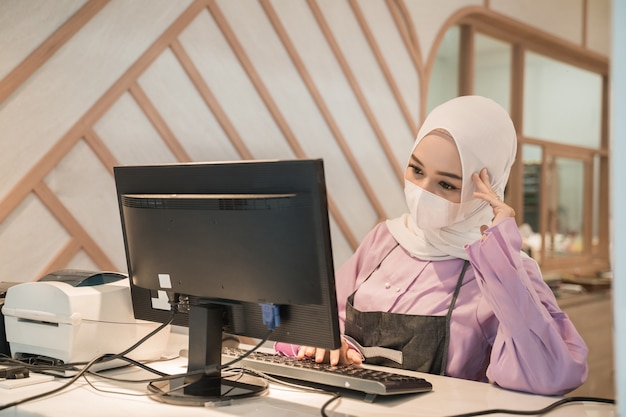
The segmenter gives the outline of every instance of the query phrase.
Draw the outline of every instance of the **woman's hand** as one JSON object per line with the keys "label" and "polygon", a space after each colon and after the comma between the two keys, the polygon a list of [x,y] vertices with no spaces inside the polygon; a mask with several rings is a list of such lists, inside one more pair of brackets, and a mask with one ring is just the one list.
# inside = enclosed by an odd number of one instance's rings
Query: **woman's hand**
{"label": "woman's hand", "polygon": [[485,225],[481,226],[481,234],[489,227],[494,226],[503,220],[507,218],[515,216],[515,211],[500,198],[493,189],[490,184],[489,175],[486,168],[483,168],[479,173],[473,173],[472,178],[477,190],[473,194],[475,198],[483,199],[489,203],[493,209],[494,217],[490,226]]}
{"label": "woman's hand", "polygon": [[328,351],[325,349],[305,346],[301,346],[298,352],[297,358],[302,359],[306,357],[314,359],[317,363],[328,362],[332,365],[362,364],[362,359],[361,354],[357,351],[351,348],[343,338],[342,341],[342,345],[340,349]]}

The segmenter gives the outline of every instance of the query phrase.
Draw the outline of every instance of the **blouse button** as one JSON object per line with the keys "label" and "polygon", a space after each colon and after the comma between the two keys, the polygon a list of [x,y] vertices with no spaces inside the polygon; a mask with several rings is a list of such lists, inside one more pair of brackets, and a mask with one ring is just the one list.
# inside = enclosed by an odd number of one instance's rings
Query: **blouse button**
{"label": "blouse button", "polygon": [[399,288],[396,288],[396,292],[398,293],[401,292],[401,288],[397,287]]}
{"label": "blouse button", "polygon": [[391,285],[389,283],[385,283],[385,289],[390,289]]}

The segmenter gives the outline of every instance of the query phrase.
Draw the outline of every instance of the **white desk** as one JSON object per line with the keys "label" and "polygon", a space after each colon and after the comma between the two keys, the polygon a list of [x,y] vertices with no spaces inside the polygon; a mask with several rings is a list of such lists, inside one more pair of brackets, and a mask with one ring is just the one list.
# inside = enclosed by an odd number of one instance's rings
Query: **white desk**
{"label": "white desk", "polygon": [[[120,393],[145,394],[146,384],[127,384],[91,378],[100,389],[114,390],[119,393],[106,393],[97,391],[81,379],[69,388],[56,395],[1,411],[0,417],[17,416],[40,416],[53,417],[84,416],[88,417],[133,416],[153,417],[182,415],[186,417],[203,416],[291,417],[320,416],[320,407],[331,397],[324,394],[306,392],[272,384],[267,395],[246,400],[239,400],[230,405],[210,408],[178,406],[160,403],[145,396],[128,396]],[[374,403],[363,402],[362,395],[344,396],[329,407],[327,412],[332,416],[348,417],[387,416],[440,417],[494,408],[531,410],[544,407],[559,399],[507,391],[488,384],[426,374],[417,374],[433,383],[433,392],[393,398],[378,397]],[[545,417],[617,417],[617,410],[613,405],[591,403],[563,405]],[[4,404],[58,387],[64,380],[57,380],[25,387],[0,390],[0,403]],[[186,371],[186,362],[182,357],[174,360],[152,364],[153,367],[168,373],[178,373]],[[117,377],[128,379],[153,378],[153,374],[134,368],[124,368],[109,372]]]}

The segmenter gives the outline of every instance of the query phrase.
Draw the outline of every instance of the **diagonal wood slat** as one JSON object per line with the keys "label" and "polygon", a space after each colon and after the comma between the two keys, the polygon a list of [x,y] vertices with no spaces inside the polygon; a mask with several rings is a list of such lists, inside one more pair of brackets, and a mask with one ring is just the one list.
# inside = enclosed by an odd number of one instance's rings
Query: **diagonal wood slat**
{"label": "diagonal wood slat", "polygon": [[207,84],[202,77],[200,73],[180,42],[177,40],[173,40],[170,46],[172,51],[206,104],[213,114],[238,153],[242,159],[253,159],[253,155],[241,137]]}
{"label": "diagonal wood slat", "polygon": [[[376,40],[365,18],[357,0],[349,0],[349,3],[361,28],[371,50],[379,65],[406,122],[413,136],[416,136],[418,132],[418,127],[415,121],[415,116],[411,114],[406,103],[401,94],[397,82],[396,82]],[[396,168],[401,171],[403,168]]]}
{"label": "diagonal wood slat", "polygon": [[[218,0],[194,0],[156,40],[84,114],[31,168],[0,202],[0,224],[12,213],[32,191],[59,221],[71,236],[45,268],[59,268],[68,263],[82,250],[102,269],[113,268],[113,263],[62,202],[46,185],[45,178],[81,140],[87,144],[110,174],[119,161],[95,131],[94,126],[126,92],[132,97],[178,161],[184,162],[194,160],[168,125],[164,116],[139,82],[140,77],[164,51],[169,48],[241,159],[255,159],[245,140],[239,133],[225,110],[185,49],[179,38],[182,32],[202,13],[208,14],[221,32],[292,152],[299,158],[307,157],[302,144],[278,106],[271,90],[265,84],[256,63],[248,55],[238,37],[241,28],[232,26],[220,9]],[[425,117],[431,66],[438,45],[449,26],[459,23],[474,24],[481,28],[494,26],[494,35],[510,31],[511,18],[504,18],[491,10],[487,0],[480,6],[457,7],[440,29],[434,41],[427,62],[423,61],[417,31],[405,0],[379,0],[385,4],[408,54],[419,84],[419,120]],[[380,221],[387,217],[374,189],[367,179],[346,138],[342,133],[335,115],[330,110],[306,65],[275,10],[279,3],[268,0],[257,0],[260,5],[336,143]],[[80,36],[80,30],[109,4],[109,0],[88,0],[84,5],[0,82],[0,103],[8,99],[65,44],[74,36]],[[309,10],[340,68],[347,86],[353,94],[399,182],[403,184],[403,170],[398,164],[377,118],[333,32],[317,0],[300,0]],[[360,31],[383,75],[384,81],[410,131],[415,135],[420,121],[411,114],[401,90],[401,80],[396,80],[374,35],[375,21],[369,22],[363,13],[365,4],[355,0],[345,0],[359,26]],[[359,242],[333,199],[329,196],[329,211],[349,246],[356,249]],[[583,48],[558,42],[550,48],[558,53],[557,58],[573,51],[579,59],[586,43],[586,20],[583,20]],[[587,66],[606,75],[606,62],[591,53]],[[525,28],[533,36],[529,45],[535,45],[538,39],[544,39],[546,33]],[[526,143],[532,143],[532,138],[525,138]],[[520,22],[513,22],[519,30]]]}
{"label": "diagonal wood slat", "polygon": [[5,199],[0,202],[0,223],[4,220],[30,192],[64,156],[77,142],[83,136],[86,129],[92,127],[131,86],[145,70],[180,33],[206,6],[205,1],[201,0],[195,0],[163,34],[120,78],[68,131],[33,167],[13,188]]}
{"label": "diagonal wood slat", "polygon": [[209,1],[208,8],[210,12],[221,31],[258,93],[281,132],[295,155],[300,158],[304,158],[306,155],[290,126],[277,105],[268,89],[259,75],[232,28],[222,13],[215,1]]}
{"label": "diagonal wood slat", "polygon": [[88,22],[109,3],[109,0],[91,0],[79,10],[64,24],[49,37],[8,74],[0,82],[0,104],[15,91],[58,50]]}
{"label": "diagonal wood slat", "polygon": [[33,191],[52,213],[74,238],[78,240],[80,244],[91,258],[98,261],[99,267],[109,270],[115,270],[115,265],[88,233],[63,204],[54,193],[44,182],[41,182],[34,187]]}
{"label": "diagonal wood slat", "polygon": [[138,83],[135,83],[130,86],[129,91],[132,96],[148,118],[170,150],[179,162],[190,162],[192,159],[178,140],[165,121]]}
{"label": "diagonal wood slat", "polygon": [[[384,215],[382,206],[363,172],[331,112],[322,97],[306,67],[299,55],[288,34],[271,4],[268,0],[260,0],[262,6],[272,25],[309,92],[312,98],[319,110],[334,138],[345,157],[371,203],[377,210],[378,220],[382,219]],[[354,249],[358,244],[358,240],[351,231],[347,223],[336,206],[331,211],[339,227]]]}
{"label": "diagonal wood slat", "polygon": [[[306,0],[334,55],[341,67],[350,86],[356,97],[358,102],[378,140],[387,158],[388,162],[396,174],[401,185],[404,180],[403,172],[397,168],[392,150],[361,88],[357,82],[355,77],[332,32],[332,31],[315,0]],[[381,214],[381,218],[385,218],[383,207],[376,207],[376,210]]]}
{"label": "diagonal wood slat", "polygon": [[113,175],[113,167],[119,165],[118,161],[101,139],[93,129],[94,128],[89,128],[85,130],[84,139],[87,144],[102,163],[105,168]]}

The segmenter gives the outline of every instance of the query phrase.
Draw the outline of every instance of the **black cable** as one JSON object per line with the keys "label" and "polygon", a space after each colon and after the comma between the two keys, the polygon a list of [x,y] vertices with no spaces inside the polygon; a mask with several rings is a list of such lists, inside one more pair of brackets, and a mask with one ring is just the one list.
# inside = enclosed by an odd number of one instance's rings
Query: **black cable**
{"label": "black cable", "polygon": [[500,414],[523,415],[538,416],[543,415],[565,404],[576,402],[595,402],[609,404],[615,404],[615,400],[603,398],[578,396],[579,397],[568,397],[555,402],[541,409],[535,410],[521,410],[499,409],[491,409],[454,415],[449,417],[473,417],[499,413]]}
{"label": "black cable", "polygon": [[303,391],[324,394],[333,396],[327,402],[322,405],[320,412],[323,417],[329,417],[326,411],[327,407],[334,401],[340,398],[342,395],[338,392],[331,391],[324,389],[300,384],[292,382],[287,382],[286,380],[274,377],[270,375],[260,371],[248,368],[231,368],[234,370],[238,369],[249,374],[263,378],[270,382]]}
{"label": "black cable", "polygon": [[260,348],[266,342],[267,342],[273,331],[274,330],[269,330],[268,334],[256,345],[251,349],[247,351],[243,354],[234,359],[227,363],[222,365],[220,369],[224,369],[244,359],[249,356]]}
{"label": "black cable", "polygon": [[70,386],[88,371],[90,367],[97,363],[102,363],[121,358],[139,346],[151,337],[172,323],[176,314],[176,310],[173,309],[169,319],[129,348],[118,354],[107,354],[96,357],[86,364],[78,373],[71,377],[69,381],[57,388],[29,397],[6,404],[0,405],[0,410],[6,409],[28,402],[49,396],[65,389]]}
{"label": "black cable", "polygon": [[341,397],[340,393],[336,392],[329,392],[332,396],[332,398],[331,398],[323,404],[320,410],[322,417],[329,417],[327,413],[326,414],[326,410],[331,403],[337,400]]}
{"label": "black cable", "polygon": [[[568,403],[579,402],[594,402],[608,404],[615,404],[615,400],[603,398],[578,396],[565,398],[555,402],[541,409],[535,410],[520,410],[498,409],[491,409],[448,416],[446,417],[474,417],[499,413],[503,414],[540,416],[552,411],[557,408]],[[323,393],[333,396],[321,406],[320,412],[322,417],[329,417],[326,411],[331,403],[341,398],[340,393],[287,382],[281,379],[278,379],[259,371],[246,368],[233,368],[234,370],[239,369],[243,371],[263,378],[275,383],[302,390]],[[233,361],[235,362],[244,358],[243,355]],[[257,346],[249,352],[252,352],[261,345],[257,345]]]}
{"label": "black cable", "polygon": [[173,309],[169,312],[171,313],[169,319],[154,330],[142,338],[133,345],[120,353],[114,354],[109,354],[103,355],[106,359],[96,362],[97,363],[105,362],[120,358],[125,356],[129,353],[137,348],[160,331],[171,324],[174,320],[177,314],[177,310]]}
{"label": "black cable", "polygon": [[[146,364],[125,356],[117,358],[120,360],[124,360],[129,364],[137,367],[159,376],[164,376],[168,374],[157,370],[147,365]],[[105,377],[97,371],[90,371],[89,373],[96,376]],[[133,382],[129,380],[128,382]]]}
{"label": "black cable", "polygon": [[179,378],[184,377],[193,376],[201,374],[209,375],[213,374],[215,370],[222,370],[229,367],[234,364],[242,360],[250,355],[260,348],[269,338],[274,330],[270,330],[266,336],[256,345],[251,349],[247,351],[243,354],[235,358],[229,362],[218,366],[205,368],[187,372],[183,373],[169,375],[165,375],[159,378],[152,380],[152,382],[161,382]]}

